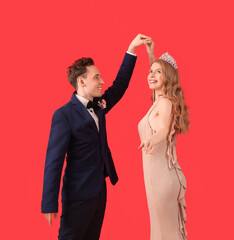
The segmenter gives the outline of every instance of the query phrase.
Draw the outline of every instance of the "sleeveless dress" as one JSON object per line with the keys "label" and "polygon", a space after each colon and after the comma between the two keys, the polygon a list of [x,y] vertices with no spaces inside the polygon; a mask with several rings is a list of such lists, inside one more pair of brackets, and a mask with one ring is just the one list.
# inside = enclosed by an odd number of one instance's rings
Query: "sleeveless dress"
{"label": "sleeveless dress", "polygon": [[[186,189],[186,180],[178,163],[177,159],[175,146],[176,144],[176,137],[174,128],[175,122],[175,118],[173,118],[169,131],[167,128],[168,133],[167,138],[163,139],[160,143],[156,145],[154,154],[146,154],[142,150],[143,158],[143,166],[145,186],[150,219],[150,230],[151,240],[186,240],[187,233],[185,227],[186,217],[185,208],[186,210],[186,205],[184,197]],[[161,98],[154,103],[142,120],[138,123],[138,129],[141,141],[142,142],[149,138],[153,135],[154,131],[149,121],[149,116],[156,107]]]}

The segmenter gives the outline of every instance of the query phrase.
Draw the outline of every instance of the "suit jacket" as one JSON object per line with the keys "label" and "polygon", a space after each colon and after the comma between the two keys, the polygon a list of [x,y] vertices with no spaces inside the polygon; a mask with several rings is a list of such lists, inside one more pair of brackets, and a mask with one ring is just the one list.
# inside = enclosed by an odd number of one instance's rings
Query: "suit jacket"
{"label": "suit jacket", "polygon": [[82,103],[76,97],[74,92],[69,102],[60,108],[56,110],[53,116],[45,163],[43,190],[41,209],[42,213],[50,213],[58,211],[58,197],[60,186],[61,175],[64,162],[65,154],[67,163],[63,179],[62,200],[81,200],[91,198],[97,196],[102,187],[104,179],[104,175],[109,176],[110,180],[113,185],[118,181],[118,177],[107,141],[106,128],[106,120],[105,116],[122,97],[128,86],[136,61],[136,57],[126,53],[116,78],[112,86],[107,89],[101,98],[95,98],[94,102],[104,98],[107,104],[105,109],[100,108],[95,111],[99,120],[99,133],[93,118]]}

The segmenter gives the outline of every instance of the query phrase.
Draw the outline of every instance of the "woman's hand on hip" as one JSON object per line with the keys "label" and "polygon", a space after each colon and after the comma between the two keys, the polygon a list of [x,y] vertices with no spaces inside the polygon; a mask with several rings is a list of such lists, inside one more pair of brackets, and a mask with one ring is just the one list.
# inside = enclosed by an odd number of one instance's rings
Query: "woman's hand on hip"
{"label": "woman's hand on hip", "polygon": [[139,147],[138,148],[138,149],[142,149],[147,155],[148,153],[152,155],[154,154],[155,146],[154,141],[153,143],[153,138],[150,138],[141,143]]}

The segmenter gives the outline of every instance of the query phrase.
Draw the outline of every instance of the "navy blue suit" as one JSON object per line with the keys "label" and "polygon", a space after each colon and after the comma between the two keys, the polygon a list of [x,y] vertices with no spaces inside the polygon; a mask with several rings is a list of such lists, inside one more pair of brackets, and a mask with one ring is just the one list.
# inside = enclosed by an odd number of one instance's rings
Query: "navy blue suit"
{"label": "navy blue suit", "polygon": [[94,101],[101,99],[105,99],[107,106],[104,110],[100,108],[95,111],[99,120],[99,133],[93,118],[81,102],[77,98],[74,92],[70,101],[55,112],[52,119],[52,123],[47,152],[45,165],[43,191],[42,202],[41,209],[42,213],[52,213],[58,211],[58,197],[60,185],[61,174],[64,162],[65,155],[67,164],[63,178],[62,201],[81,201],[98,196],[102,190],[105,176],[109,176],[110,180],[113,185],[118,181],[118,178],[107,141],[106,128],[106,120],[105,116],[121,98],[125,92],[129,84],[136,61],[136,57],[126,53],[116,78],[112,86],[107,89],[101,98],[94,99]]}

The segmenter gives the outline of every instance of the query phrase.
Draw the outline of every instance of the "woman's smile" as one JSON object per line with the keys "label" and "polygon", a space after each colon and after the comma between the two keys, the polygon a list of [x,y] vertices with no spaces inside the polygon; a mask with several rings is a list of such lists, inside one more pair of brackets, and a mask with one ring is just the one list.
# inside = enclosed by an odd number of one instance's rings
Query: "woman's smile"
{"label": "woman's smile", "polygon": [[154,79],[149,79],[149,84],[153,84],[158,82],[158,80]]}

